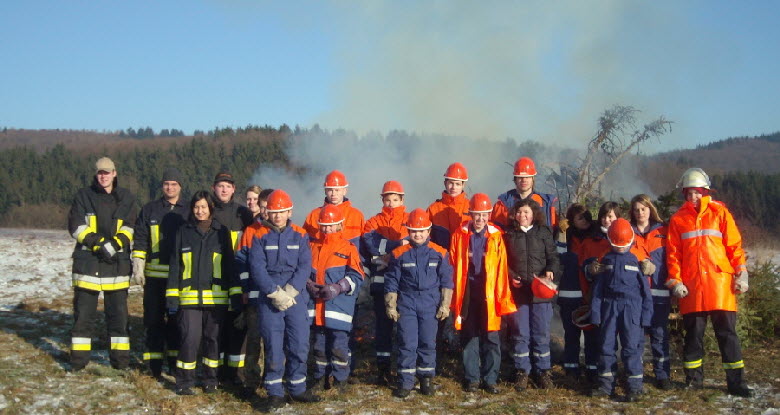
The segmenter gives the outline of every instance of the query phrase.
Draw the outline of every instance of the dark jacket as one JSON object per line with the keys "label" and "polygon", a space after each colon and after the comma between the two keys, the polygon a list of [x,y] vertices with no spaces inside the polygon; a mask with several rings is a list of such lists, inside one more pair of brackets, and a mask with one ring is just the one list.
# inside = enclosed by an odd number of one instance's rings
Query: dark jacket
{"label": "dark jacket", "polygon": [[[68,216],[68,228],[76,243],[72,256],[73,260],[72,274],[73,286],[92,291],[111,291],[129,288],[129,276],[131,272],[130,250],[133,239],[133,227],[137,214],[136,199],[129,190],[118,187],[115,177],[112,192],[107,194],[94,178],[91,186],[77,191]],[[99,252],[100,248],[107,240],[115,246],[116,254],[109,259],[101,259]]]}
{"label": "dark jacket", "polygon": [[167,290],[166,295],[168,308],[187,307],[199,307],[228,306],[228,287],[233,271],[234,255],[230,240],[229,230],[217,221],[213,220],[210,228],[204,233],[191,221],[180,228],[176,235],[174,249],[171,256]]}
{"label": "dark jacket", "polygon": [[168,266],[176,233],[185,222],[189,215],[189,208],[183,204],[181,199],[174,205],[162,198],[150,202],[143,206],[135,224],[134,241],[132,257],[145,259],[146,263],[144,273],[147,277],[162,278],[168,278]]}
{"label": "dark jacket", "polygon": [[531,289],[531,284],[535,275],[543,277],[546,271],[552,271],[556,280],[560,278],[560,269],[559,258],[553,237],[553,231],[546,225],[535,225],[526,232],[514,226],[514,221],[510,221],[512,227],[505,233],[505,237],[510,278],[521,281],[523,285],[519,288],[511,287],[516,304],[528,304],[532,302],[547,302],[552,300],[534,299]]}
{"label": "dark jacket", "polygon": [[253,217],[251,211],[247,208],[232,200],[226,203],[222,203],[214,196],[215,208],[213,218],[219,221],[230,233],[232,245],[236,251],[241,238],[243,229],[253,223]]}

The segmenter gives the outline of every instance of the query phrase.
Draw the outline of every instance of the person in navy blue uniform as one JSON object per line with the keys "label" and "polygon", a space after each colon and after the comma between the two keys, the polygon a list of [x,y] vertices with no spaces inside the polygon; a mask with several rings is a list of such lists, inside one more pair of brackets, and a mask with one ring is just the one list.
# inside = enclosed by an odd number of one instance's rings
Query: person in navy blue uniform
{"label": "person in navy blue uniform", "polygon": [[321,399],[306,388],[307,361],[309,350],[310,323],[307,310],[309,295],[306,289],[306,283],[311,272],[311,252],[306,231],[290,222],[293,204],[289,195],[278,188],[269,195],[267,204],[268,220],[252,224],[244,234],[248,238],[251,233],[252,240],[248,258],[250,277],[258,288],[258,308],[260,333],[265,349],[265,377],[264,382],[268,395],[267,407],[271,410],[285,405],[285,388],[294,402],[316,402]]}
{"label": "person in navy blue uniform", "polygon": [[653,302],[648,280],[641,271],[638,259],[630,250],[634,240],[634,233],[629,221],[619,218],[610,225],[607,235],[613,250],[603,256],[599,262],[603,265],[603,271],[595,276],[591,304],[591,322],[600,326],[602,339],[598,364],[598,378],[597,385],[592,391],[592,396],[609,396],[614,394],[615,380],[617,370],[616,341],[619,336],[622,349],[621,355],[627,376],[628,389],[626,395],[626,401],[636,401],[643,392],[643,374],[642,353],[639,347],[644,333],[643,328],[650,327],[653,311]]}
{"label": "person in navy blue uniform", "polygon": [[436,337],[438,329],[438,320],[445,320],[449,315],[453,286],[452,273],[453,269],[447,251],[429,240],[432,224],[428,213],[421,209],[416,209],[409,214],[407,225],[409,232],[410,244],[394,249],[385,277],[385,296],[387,316],[398,323],[399,353],[398,364],[399,386],[393,393],[395,397],[404,398],[408,396],[415,383],[415,375],[420,378],[420,392],[425,395],[433,395],[432,378],[435,374],[436,364]]}

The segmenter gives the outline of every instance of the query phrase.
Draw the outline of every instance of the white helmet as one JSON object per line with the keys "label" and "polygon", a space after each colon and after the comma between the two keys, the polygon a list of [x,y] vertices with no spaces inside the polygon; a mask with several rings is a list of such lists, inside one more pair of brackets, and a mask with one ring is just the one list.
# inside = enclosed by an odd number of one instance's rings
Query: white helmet
{"label": "white helmet", "polygon": [[676,187],[679,188],[701,188],[710,189],[711,182],[708,176],[702,169],[698,168],[690,168],[684,172]]}

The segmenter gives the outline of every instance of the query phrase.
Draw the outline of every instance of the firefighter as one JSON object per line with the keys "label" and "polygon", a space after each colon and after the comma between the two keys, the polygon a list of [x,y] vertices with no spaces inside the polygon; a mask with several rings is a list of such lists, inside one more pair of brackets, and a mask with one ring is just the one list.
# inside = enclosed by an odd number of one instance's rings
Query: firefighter
{"label": "firefighter", "polygon": [[134,240],[132,255],[133,273],[133,283],[144,287],[144,316],[143,320],[146,333],[144,358],[153,376],[160,379],[163,361],[167,356],[168,370],[173,375],[178,352],[178,335],[176,329],[176,321],[166,313],[166,292],[171,252],[177,230],[189,218],[189,209],[181,198],[182,176],[179,170],[173,167],[165,170],[161,178],[162,197],[146,204],[142,209],[135,223]]}
{"label": "firefighter", "polygon": [[508,224],[508,212],[516,202],[530,197],[540,205],[545,215],[547,226],[554,230],[557,226],[557,218],[555,205],[557,204],[557,197],[551,194],[535,192],[534,188],[537,172],[534,161],[528,157],[522,157],[515,162],[513,172],[513,179],[515,188],[499,195],[491,216],[491,221],[504,229]]}
{"label": "firefighter", "polygon": [[469,205],[471,220],[464,222],[452,237],[449,253],[452,259],[454,268],[454,291],[452,305],[455,329],[461,331],[461,343],[465,376],[464,389],[468,392],[476,392],[480,386],[480,380],[485,391],[491,394],[498,394],[497,382],[501,363],[500,340],[501,317],[518,311],[512,296],[508,275],[507,254],[502,231],[488,220],[492,208],[489,197],[482,193],[477,193],[471,199]]}
{"label": "firefighter", "polygon": [[434,395],[432,381],[436,368],[436,335],[439,321],[446,319],[449,314],[453,283],[452,276],[452,265],[446,250],[430,241],[432,223],[427,212],[419,208],[410,212],[406,225],[408,230],[410,243],[394,249],[385,276],[385,294],[386,312],[389,318],[397,322],[399,342],[398,371],[399,384],[392,394],[396,397],[403,398],[408,396],[415,383],[415,375],[419,378],[421,395]]}
{"label": "firefighter", "polygon": [[405,225],[408,217],[404,204],[404,189],[401,183],[392,180],[384,183],[380,196],[383,204],[381,212],[366,221],[363,234],[361,238],[361,249],[371,276],[369,291],[373,299],[375,322],[375,350],[377,362],[377,384],[384,385],[389,384],[391,377],[391,358],[394,323],[385,313],[384,294],[384,276],[393,250],[398,247],[409,243],[407,229]]}
{"label": "firefighter", "polygon": [[276,189],[268,196],[267,211],[270,219],[252,225],[242,239],[246,242],[251,236],[251,246],[248,257],[249,275],[259,292],[257,305],[258,309],[260,334],[264,343],[265,371],[264,382],[268,395],[267,405],[270,410],[285,405],[285,386],[292,400],[300,402],[317,402],[321,398],[306,388],[307,361],[309,350],[310,323],[307,310],[309,295],[305,287],[312,268],[312,256],[306,231],[291,222],[293,203],[289,195],[281,189]]}
{"label": "firefighter", "polygon": [[592,396],[608,396],[614,393],[617,364],[616,353],[618,336],[622,349],[621,354],[627,377],[627,386],[626,401],[631,402],[636,401],[643,392],[643,370],[641,345],[644,329],[650,327],[653,310],[653,302],[648,279],[640,270],[638,258],[629,250],[634,241],[634,233],[629,222],[622,218],[617,218],[609,227],[607,235],[612,250],[597,261],[602,265],[602,271],[595,277],[591,303],[591,324],[600,325],[601,340],[598,367],[598,384],[592,391]]}
{"label": "firefighter", "polygon": [[234,256],[229,230],[213,217],[214,201],[208,191],[197,191],[190,200],[190,219],[177,231],[170,260],[166,294],[168,313],[176,318],[179,336],[179,351],[176,364],[176,393],[180,395],[193,395],[198,354],[202,355],[203,391],[208,394],[217,392],[217,374],[220,359],[219,336],[229,302],[228,289],[233,271]]}
{"label": "firefighter", "polygon": [[463,164],[456,162],[448,166],[444,174],[444,190],[440,199],[435,200],[428,208],[427,211],[431,218],[433,225],[431,232],[431,240],[445,249],[449,247],[451,235],[458,229],[463,222],[469,220],[469,200],[465,190],[465,185],[469,178],[467,170]]}
{"label": "firefighter", "polygon": [[748,275],[740,233],[729,210],[722,202],[713,200],[710,194],[710,180],[704,171],[698,168],[692,168],[684,172],[677,186],[682,188],[686,202],[670,219],[668,232],[667,251],[668,285],[674,296],[679,298],[679,306],[685,331],[683,361],[687,387],[695,389],[701,388],[703,383],[703,370],[702,363],[704,352],[703,336],[708,317],[712,322],[726,375],[728,394],[749,398],[754,394],[743,379],[744,364],[741,352],[740,341],[735,331],[736,317],[736,294],[748,292]]}
{"label": "firefighter", "polygon": [[[640,262],[640,268],[650,279],[650,286],[653,299],[653,315],[651,326],[646,332],[649,336],[652,354],[656,388],[669,391],[672,387],[670,379],[671,372],[670,361],[669,329],[668,324],[670,309],[670,291],[665,285],[667,279],[666,256],[667,227],[662,221],[653,203],[648,195],[641,194],[632,198],[630,202],[630,219],[635,235],[635,247],[641,251],[648,260]],[[644,336],[641,336],[642,344],[639,351],[644,350]]]}
{"label": "firefighter", "polygon": [[[351,353],[349,343],[349,334],[352,329],[356,300],[364,278],[363,269],[357,247],[343,237],[342,233],[343,215],[336,205],[326,205],[320,211],[319,223],[321,239],[311,241],[313,275],[305,283],[310,296],[308,310],[314,329],[313,353],[315,363],[312,389],[316,390],[331,387],[342,391],[346,389],[350,368]],[[329,375],[333,376],[335,382],[328,384]]]}
{"label": "firefighter", "polygon": [[529,374],[533,375],[537,388],[548,389],[553,387],[550,371],[551,366],[550,347],[550,325],[553,315],[552,299],[557,290],[553,280],[559,273],[559,257],[556,248],[552,230],[544,224],[544,217],[538,204],[533,199],[526,199],[516,203],[510,211],[507,231],[504,235],[507,251],[509,275],[511,279],[513,297],[518,310],[507,317],[510,340],[515,371],[515,389],[521,391],[527,388]]}
{"label": "firefighter", "polygon": [[127,369],[129,362],[129,350],[127,297],[131,272],[130,247],[134,233],[133,226],[138,213],[134,196],[127,189],[118,187],[117,174],[114,162],[106,156],[96,162],[95,174],[91,185],[78,191],[71,206],[68,219],[68,230],[76,241],[73,254],[72,283],[74,290],[74,324],[71,331],[71,370],[75,372],[84,368],[90,360],[92,324],[97,310],[98,297],[102,291],[104,298],[106,323],[110,344],[109,355],[111,366],[117,369]]}
{"label": "firefighter", "polygon": [[[230,284],[229,293],[231,300],[225,318],[220,337],[222,356],[220,356],[220,379],[240,386],[244,386],[245,343],[246,329],[237,328],[234,322],[242,310],[243,304],[241,282],[231,275],[232,280]],[[212,188],[215,205],[214,218],[227,228],[230,233],[232,245],[237,252],[243,229],[253,222],[252,214],[248,208],[239,204],[234,200],[235,188],[235,181],[233,176],[230,172],[222,171],[215,176]],[[227,353],[227,363],[223,360]]]}
{"label": "firefighter", "polygon": [[[343,230],[343,237],[357,246],[359,245],[365,222],[362,212],[353,206],[346,196],[348,191],[349,184],[344,174],[337,170],[333,170],[326,177],[323,185],[326,197],[323,206],[330,204],[337,206],[341,211],[344,217]],[[311,239],[318,239],[319,227],[317,223],[322,206],[312,210],[307,217],[303,226]]]}

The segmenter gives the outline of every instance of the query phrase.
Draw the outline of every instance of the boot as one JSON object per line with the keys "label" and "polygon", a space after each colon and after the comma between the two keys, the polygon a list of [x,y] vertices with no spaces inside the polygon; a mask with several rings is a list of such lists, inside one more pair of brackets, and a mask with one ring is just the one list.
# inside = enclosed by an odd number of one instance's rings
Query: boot
{"label": "boot", "polygon": [[[686,377],[685,384],[686,382],[686,389],[703,389],[703,369],[700,367],[692,369],[683,369]],[[728,372],[727,377],[728,379]]]}
{"label": "boot", "polygon": [[266,407],[269,412],[275,409],[281,408],[282,407],[286,405],[285,397],[281,396],[269,396],[266,402]]}
{"label": "boot", "polygon": [[393,391],[393,396],[401,399],[405,398],[409,396],[411,391],[408,389],[404,389],[399,387]]}
{"label": "boot", "polygon": [[743,378],[743,372],[745,371],[742,368],[738,369],[726,369],[727,391],[731,395],[749,398],[753,396],[753,390],[749,388]]}
{"label": "boot", "polygon": [[376,384],[382,386],[386,386],[391,383],[391,379],[390,362],[377,362],[377,373]]}
{"label": "boot", "polygon": [[434,390],[432,384],[432,378],[430,377],[424,377],[420,378],[420,393],[424,395],[429,396],[434,394]]}
{"label": "boot", "polygon": [[318,379],[313,379],[310,385],[309,384],[309,389],[313,392],[317,392],[321,391],[325,389],[327,376],[324,376]]}
{"label": "boot", "polygon": [[307,390],[300,394],[296,395],[290,395],[291,399],[296,402],[309,403],[313,403],[318,402],[321,400],[320,396],[315,394],[311,390]]}
{"label": "boot", "polygon": [[528,383],[528,374],[523,371],[518,369],[515,374],[515,378],[514,387],[516,391],[522,391],[527,389]]}
{"label": "boot", "polygon": [[553,384],[549,370],[541,370],[537,375],[536,384],[538,389],[550,389],[554,388],[554,384]]}

